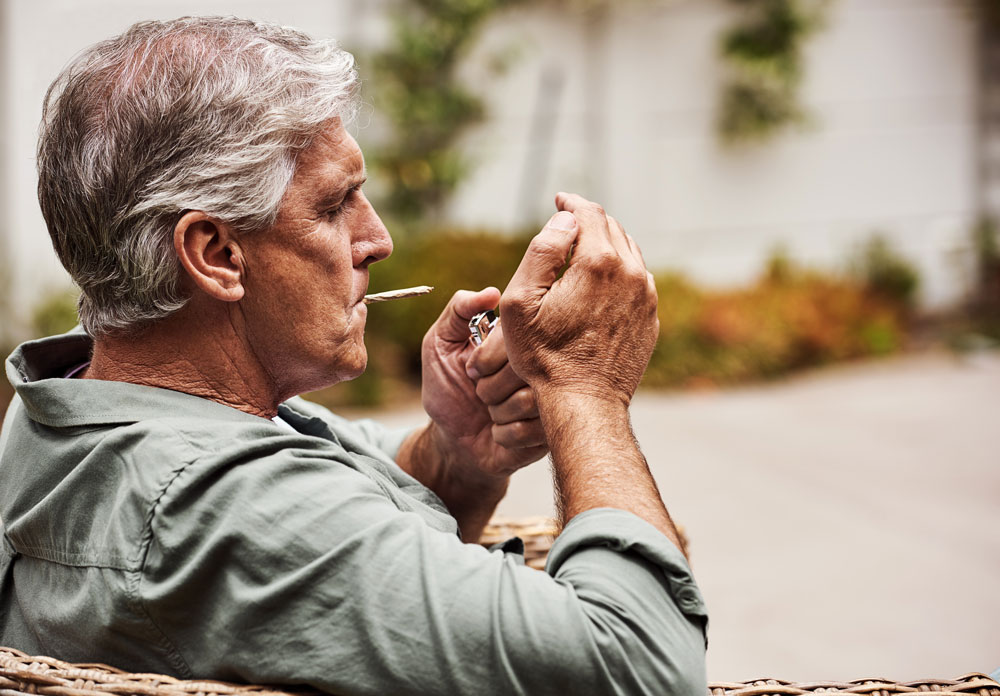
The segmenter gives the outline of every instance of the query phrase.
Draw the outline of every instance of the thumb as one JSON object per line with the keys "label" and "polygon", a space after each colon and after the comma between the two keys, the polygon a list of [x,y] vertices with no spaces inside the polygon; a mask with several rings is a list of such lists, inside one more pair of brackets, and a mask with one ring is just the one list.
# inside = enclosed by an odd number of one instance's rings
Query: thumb
{"label": "thumb", "polygon": [[460,290],[455,293],[445,308],[435,324],[438,337],[443,340],[454,342],[465,342],[470,338],[469,321],[476,314],[496,307],[500,299],[500,291],[494,287],[488,287],[479,291]]}
{"label": "thumb", "polygon": [[565,262],[578,236],[578,224],[574,215],[566,211],[561,211],[553,215],[542,230],[532,239],[524,255],[505,292],[537,296],[542,294],[552,286]]}

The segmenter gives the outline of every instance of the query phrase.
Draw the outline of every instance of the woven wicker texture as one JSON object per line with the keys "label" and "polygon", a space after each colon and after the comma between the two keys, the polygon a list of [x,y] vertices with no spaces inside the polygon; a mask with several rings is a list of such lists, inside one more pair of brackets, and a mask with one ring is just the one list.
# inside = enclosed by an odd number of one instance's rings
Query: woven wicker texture
{"label": "woven wicker texture", "polygon": [[765,679],[746,682],[710,682],[709,691],[711,696],[802,696],[808,694],[854,694],[868,696],[888,696],[921,692],[935,692],[935,696],[969,696],[974,694],[980,696],[1000,696],[1000,684],[984,674],[971,673],[953,680],[933,679],[905,682],[895,682],[883,679],[860,679],[847,682],[821,682],[797,683],[774,679]]}
{"label": "woven wicker texture", "polygon": [[256,696],[279,696],[288,693],[260,686],[238,685],[212,681],[179,680],[165,675],[128,673],[102,664],[71,664],[47,657],[31,656],[10,648],[0,648],[0,696],[20,696],[30,694],[40,694],[46,696],[94,696],[107,694],[149,696],[171,696],[252,694]]}
{"label": "woven wicker texture", "polygon": [[[545,517],[527,517],[512,519],[494,517],[483,531],[479,543],[488,547],[516,536],[521,538],[524,543],[526,565],[540,570],[544,569],[547,554],[558,532],[558,527],[556,521]],[[684,528],[680,525],[676,525],[684,553],[689,555],[689,544]]]}
{"label": "woven wicker texture", "polygon": [[[283,696],[290,693],[299,696],[313,692],[284,692],[258,686],[238,685],[212,681],[187,681],[154,674],[132,674],[99,664],[71,664],[50,658],[30,656],[12,649],[0,648],[0,696],[106,696],[111,693],[120,696],[228,696],[232,695]],[[866,696],[888,696],[918,692],[936,692],[935,696],[1000,696],[1000,684],[982,674],[969,674],[954,680],[928,680],[900,683],[879,679],[867,679],[848,682],[825,682],[795,683],[772,679],[747,682],[714,682],[709,684],[709,696],[802,696],[808,694],[850,694]]]}
{"label": "woven wicker texture", "polygon": [[525,547],[525,564],[539,570],[543,569],[548,552],[558,532],[558,528],[555,521],[545,517],[529,517],[514,519],[508,519],[500,517],[494,517],[483,531],[480,538],[479,543],[487,547],[504,541],[514,536],[521,538]]}

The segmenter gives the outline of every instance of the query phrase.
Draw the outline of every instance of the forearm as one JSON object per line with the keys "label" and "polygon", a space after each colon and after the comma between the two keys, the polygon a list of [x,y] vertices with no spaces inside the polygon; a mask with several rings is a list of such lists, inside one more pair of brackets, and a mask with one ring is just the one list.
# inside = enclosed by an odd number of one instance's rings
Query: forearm
{"label": "forearm", "polygon": [[457,521],[464,541],[471,543],[478,541],[483,529],[491,518],[497,505],[506,492],[510,477],[491,475],[483,472],[468,460],[467,448],[450,441],[432,421],[424,427],[413,432],[403,443],[397,456],[397,464],[405,471],[437,494]]}
{"label": "forearm", "polygon": [[539,411],[550,444],[557,506],[563,525],[580,513],[595,508],[614,508],[630,512],[654,526],[683,551],[682,543],[662,500],[653,477],[632,433],[628,409],[624,403],[588,395],[548,392],[542,390],[538,395]]}

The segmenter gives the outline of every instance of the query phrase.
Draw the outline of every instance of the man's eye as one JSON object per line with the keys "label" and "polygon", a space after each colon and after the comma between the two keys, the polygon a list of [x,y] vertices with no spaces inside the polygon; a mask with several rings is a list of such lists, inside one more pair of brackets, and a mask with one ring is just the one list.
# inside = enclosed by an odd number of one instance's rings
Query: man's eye
{"label": "man's eye", "polygon": [[340,204],[324,212],[324,217],[331,220],[336,218],[343,210],[346,205],[348,205],[355,195],[360,190],[360,186],[355,186],[350,189],[344,197]]}

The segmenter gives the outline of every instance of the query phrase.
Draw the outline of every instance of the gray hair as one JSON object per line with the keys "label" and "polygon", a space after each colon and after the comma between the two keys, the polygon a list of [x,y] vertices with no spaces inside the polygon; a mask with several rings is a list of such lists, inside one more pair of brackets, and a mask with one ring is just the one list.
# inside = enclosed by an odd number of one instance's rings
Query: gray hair
{"label": "gray hair", "polygon": [[45,98],[38,151],[39,200],[57,255],[81,291],[78,314],[85,329],[92,337],[122,330],[164,317],[181,308],[187,300],[180,286],[180,267],[173,245],[173,228],[187,210],[200,210],[243,231],[258,231],[273,224],[285,192],[294,174],[297,155],[337,116],[346,124],[357,112],[359,82],[353,57],[330,40],[315,40],[294,29],[229,17],[187,17],[171,21],[139,22],[119,36],[94,45],[72,61],[52,83]]}

